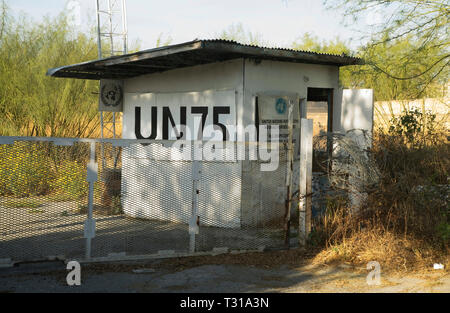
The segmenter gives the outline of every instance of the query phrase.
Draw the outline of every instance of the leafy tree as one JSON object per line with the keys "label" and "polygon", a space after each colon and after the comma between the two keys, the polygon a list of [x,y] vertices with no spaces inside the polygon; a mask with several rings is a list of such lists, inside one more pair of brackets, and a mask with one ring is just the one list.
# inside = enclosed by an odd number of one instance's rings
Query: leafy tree
{"label": "leafy tree", "polygon": [[7,19],[7,8],[6,4],[4,0],[2,0],[1,4],[0,5],[0,41],[3,36],[4,31],[6,27]]}
{"label": "leafy tree", "polygon": [[253,33],[250,31],[245,29],[242,23],[233,24],[223,31],[217,35],[218,38],[226,40],[230,40],[235,41],[239,43],[253,45],[265,45],[262,34],[258,33]]}
{"label": "leafy tree", "polygon": [[[398,86],[401,81],[415,81],[408,87],[407,98],[415,98],[432,95],[437,86],[442,86],[448,82],[450,57],[449,48],[450,43],[448,35],[450,30],[450,4],[447,0],[324,0],[332,10],[337,8],[344,9],[346,19],[350,18],[354,22],[366,18],[368,13],[377,12],[384,17],[382,23],[371,25],[372,32],[369,38],[369,44],[361,48],[360,54],[373,69],[370,79],[386,77],[396,81]],[[364,67],[362,73],[366,74],[369,70]],[[396,98],[398,93],[390,96]]]}
{"label": "leafy tree", "polygon": [[0,135],[50,136],[61,137],[76,137],[93,136],[100,125],[97,110],[97,99],[98,83],[94,81],[49,78],[45,75],[47,70],[51,68],[98,58],[95,36],[77,32],[70,27],[64,13],[53,19],[46,18],[40,23],[33,23],[26,17],[22,16],[16,19],[9,15],[6,5],[2,1],[2,7],[0,41]]}
{"label": "leafy tree", "polygon": [[[435,72],[429,71],[420,76],[408,79],[398,79],[391,76],[405,76],[424,71],[427,67],[429,60],[439,60],[443,52],[437,47],[409,56],[410,62],[403,62],[404,55],[415,49],[418,43],[414,38],[407,37],[386,42],[375,47],[369,51],[365,47],[361,47],[356,53],[356,55],[364,58],[368,64],[361,66],[346,66],[341,68],[340,73],[340,81],[342,86],[349,88],[370,88],[374,89],[376,100],[392,100],[413,99],[421,96],[434,97],[441,96],[442,86],[445,82],[445,80],[439,83],[433,82]],[[294,49],[341,55],[341,54],[348,55],[352,54],[350,49],[345,42],[338,38],[328,41],[322,40],[308,33],[291,44]],[[375,60],[377,63],[389,65],[389,70],[392,75],[380,71],[371,64]],[[448,68],[443,68],[441,73],[448,73]]]}
{"label": "leafy tree", "polygon": [[339,55],[343,54],[348,55],[352,54],[350,50],[346,43],[339,38],[331,41],[321,40],[316,36],[309,33],[305,33],[304,35],[292,43],[292,48],[298,50],[311,51],[321,53],[326,53]]}
{"label": "leafy tree", "polygon": [[[430,68],[430,63],[436,62],[442,58],[443,51],[439,47],[430,48],[425,51],[416,49],[420,43],[412,37],[407,37],[389,41],[387,41],[382,44],[370,47],[364,47],[357,53],[366,60],[367,64],[363,66],[357,66],[345,67],[341,72],[341,78],[346,87],[360,87],[373,88],[375,92],[375,98],[378,100],[391,100],[414,99],[422,97],[438,97],[442,96],[442,86],[445,85],[448,78],[449,71],[449,67]],[[381,70],[375,64],[384,64],[385,70]],[[411,51],[417,51],[412,54]],[[405,77],[409,79],[400,79]]]}
{"label": "leafy tree", "polygon": [[156,43],[156,47],[160,47],[167,46],[171,44],[172,44],[173,40],[171,36],[169,34],[165,39],[164,37],[164,33],[160,33],[157,39]]}
{"label": "leafy tree", "polygon": [[403,112],[402,115],[396,117],[392,117],[391,121],[391,125],[389,129],[389,134],[392,135],[397,136],[413,147],[419,147],[428,143],[435,143],[433,140],[435,136],[435,123],[436,115],[429,112],[422,113],[417,109]]}

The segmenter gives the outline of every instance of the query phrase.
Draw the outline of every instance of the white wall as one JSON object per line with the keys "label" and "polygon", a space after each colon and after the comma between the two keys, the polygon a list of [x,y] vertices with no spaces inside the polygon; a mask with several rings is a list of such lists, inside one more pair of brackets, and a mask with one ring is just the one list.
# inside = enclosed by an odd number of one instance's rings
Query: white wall
{"label": "white wall", "polygon": [[[378,101],[374,103],[374,123],[379,127],[388,127],[392,118],[397,117],[410,110],[414,110],[416,109],[423,113],[428,112],[436,115],[436,122],[440,126],[450,130],[450,97],[446,98],[429,98],[410,100]],[[449,89],[450,91],[450,84]]]}
{"label": "white wall", "polygon": [[339,88],[339,68],[335,66],[295,63],[272,61],[262,61],[258,63],[248,60],[245,63],[244,100],[246,111],[243,121],[244,126],[253,123],[253,116],[250,112],[254,112],[254,105],[251,98],[258,93],[264,91],[269,92],[294,93],[298,94],[300,98],[307,98],[307,87],[324,88]]}
{"label": "white wall", "polygon": [[[180,123],[180,107],[186,108],[186,125],[188,134],[183,134],[185,140],[196,140],[199,131],[201,127],[202,117],[200,114],[191,114],[192,107],[208,107],[208,114],[204,125],[213,125],[213,108],[219,106],[224,106],[229,108],[229,114],[220,114],[218,117],[218,122],[230,129],[236,125],[236,92],[233,88],[232,90],[212,90],[196,92],[149,93],[125,93],[124,100],[127,104],[124,108],[123,113],[123,127],[122,134],[123,138],[136,139],[135,130],[135,123],[140,122],[140,135],[147,139],[151,135],[156,136],[155,140],[163,140],[163,107],[169,108],[175,124],[176,125]],[[157,107],[157,121],[156,134],[152,134],[152,118],[152,107]],[[168,138],[165,140],[177,140],[176,134],[171,124],[168,123],[169,128],[167,131]],[[141,111],[140,121],[135,121],[135,110],[138,106]],[[181,136],[182,129],[179,134]]]}
{"label": "white wall", "polygon": [[126,80],[124,86],[124,91],[130,93],[171,92],[186,92],[210,90],[238,89],[242,90],[242,72],[243,60],[233,60],[229,61],[209,64],[177,69],[164,72],[140,76]]}
{"label": "white wall", "polygon": [[[335,96],[338,100],[335,106],[335,115],[337,115],[337,121],[333,127],[333,131],[339,133],[344,134],[356,143],[361,151],[364,151],[372,145],[373,120],[374,112],[374,107],[373,90],[369,89],[346,89],[335,91]],[[346,164],[340,164],[336,162],[333,166],[340,168],[341,171],[348,173],[349,177],[350,190],[349,197],[354,211],[358,210],[367,197],[367,194],[359,192],[361,185],[361,180],[365,178],[360,176],[358,168],[350,166]],[[333,153],[338,155],[342,152],[345,157],[349,152],[341,149],[339,145],[335,143]]]}
{"label": "white wall", "polygon": [[[242,122],[244,126],[255,123],[254,118],[255,106],[253,98],[259,93],[265,93],[283,95],[296,95],[301,99],[307,98],[307,87],[338,89],[339,85],[339,67],[333,66],[269,61],[255,62],[248,59],[245,63],[244,98],[244,104],[245,110],[242,111]],[[280,225],[285,209],[286,189],[285,185],[286,169],[286,162],[282,160],[276,172],[260,172],[257,162],[244,162],[243,171],[242,214],[242,223],[249,225]],[[293,180],[295,191],[299,178],[298,166],[294,165]],[[291,207],[295,209],[295,202]],[[238,111],[238,120],[240,115]]]}
{"label": "white wall", "polygon": [[[124,212],[129,215],[137,217],[188,223],[191,216],[192,194],[192,162],[186,161],[167,161],[157,157],[161,149],[150,146],[146,147],[140,146],[125,148],[123,153],[122,194]],[[225,62],[203,65],[142,76],[126,80],[124,86],[125,96],[123,124],[124,122],[123,138],[135,139],[134,130],[134,108],[137,103],[144,105],[147,101],[147,106],[151,106],[155,94],[171,93],[174,100],[178,97],[173,94],[192,93],[232,90],[236,90],[235,105],[235,111],[242,109],[243,60],[234,60]],[[240,199],[241,195],[241,162],[220,163],[214,162],[203,162],[199,185],[199,208],[200,224],[205,225],[227,227],[240,227],[241,207]],[[143,135],[148,135],[148,124],[144,120],[144,110],[142,110]],[[196,96],[188,96],[182,98],[187,101],[184,105],[188,106],[200,103],[192,103]],[[178,121],[177,112],[173,111],[174,119]]]}
{"label": "white wall", "polygon": [[[307,98],[307,87],[326,88],[338,88],[339,71],[337,67],[330,66],[269,61],[256,62],[249,60],[238,59],[230,61],[197,66],[137,77],[125,81],[124,88],[125,93],[171,93],[198,92],[208,90],[236,90],[236,122],[239,127],[254,124],[255,108],[253,98],[259,93],[277,94],[288,96],[296,95],[300,98]],[[200,182],[200,219],[200,224],[230,227],[238,227],[242,225],[259,225],[274,222],[279,226],[278,220],[284,213],[286,164],[282,163],[276,172],[261,172],[258,162],[240,162],[221,164],[217,166],[212,163],[205,163]],[[124,197],[123,203],[125,212],[135,216],[183,222],[189,222],[192,196],[189,186],[191,177],[190,164],[150,160],[149,158],[135,158],[124,153],[123,164],[124,172],[122,178]],[[132,135],[129,122],[129,114],[135,115],[129,108],[133,105],[125,100],[124,138]],[[218,212],[225,212],[226,220]],[[298,171],[292,180],[298,180]],[[173,168],[167,172],[162,168]]]}
{"label": "white wall", "polygon": [[345,132],[355,129],[361,129],[372,132],[373,124],[374,107],[373,104],[373,89],[344,89],[342,97],[341,107],[338,111],[340,114],[340,124],[336,125],[336,131]]}

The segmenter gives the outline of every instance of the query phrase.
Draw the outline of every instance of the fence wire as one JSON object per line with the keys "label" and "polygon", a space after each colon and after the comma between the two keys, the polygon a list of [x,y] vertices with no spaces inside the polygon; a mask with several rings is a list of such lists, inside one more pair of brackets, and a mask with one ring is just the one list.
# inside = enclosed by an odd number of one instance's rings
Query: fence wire
{"label": "fence wire", "polygon": [[[275,171],[261,171],[263,160],[241,161],[237,158],[237,143],[232,144],[234,149],[223,151],[232,155],[226,160],[174,160],[173,142],[160,142],[129,140],[35,139],[15,137],[7,140],[3,138],[0,147],[0,260],[9,258],[15,261],[40,260],[55,257],[81,259],[88,255],[93,258],[120,255],[131,256],[177,252],[183,253],[211,251],[218,248],[228,250],[251,250],[286,247],[286,174],[287,160],[285,143],[276,147],[279,152],[279,164]],[[92,206],[89,201],[88,165],[93,161],[98,165],[97,180],[93,183]],[[85,223],[90,217],[90,209],[95,223],[95,235],[87,245]],[[295,238],[298,227],[295,223],[296,203],[291,208],[293,222],[290,236]],[[188,154],[194,155],[193,146],[187,146]],[[299,171],[294,167],[294,185]],[[91,156],[90,149],[95,144],[95,156]],[[290,189],[294,195],[297,186]]]}
{"label": "fence wire", "polygon": [[88,155],[88,145],[81,143],[77,143],[70,147],[56,146],[49,142],[27,142],[19,141],[11,145],[0,145],[0,258],[10,258],[14,260],[38,260],[63,255],[67,257],[78,258],[84,256],[85,246],[83,235],[83,224],[86,218],[82,210],[87,195],[86,170]]}

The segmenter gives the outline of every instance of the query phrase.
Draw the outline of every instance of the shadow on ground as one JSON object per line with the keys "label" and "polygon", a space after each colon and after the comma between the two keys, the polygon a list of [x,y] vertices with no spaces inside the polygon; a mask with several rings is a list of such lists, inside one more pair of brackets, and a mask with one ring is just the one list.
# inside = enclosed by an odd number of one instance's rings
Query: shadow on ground
{"label": "shadow on ground", "polygon": [[[439,271],[424,273],[412,273],[401,276],[381,273],[381,285],[369,286],[366,281],[368,270],[346,266],[314,266],[305,264],[294,267],[290,265],[277,266],[238,264],[245,255],[230,256],[202,257],[129,263],[89,264],[83,264],[81,272],[82,280],[81,286],[67,287],[66,278],[68,271],[64,262],[51,262],[28,264],[20,264],[12,268],[0,268],[0,292],[68,292],[72,293],[95,292],[121,292],[129,293],[140,292],[157,293],[161,292],[188,293],[234,293],[257,292],[450,292],[450,277],[446,271]],[[134,273],[142,269],[144,273]],[[272,253],[266,253],[270,259]]]}

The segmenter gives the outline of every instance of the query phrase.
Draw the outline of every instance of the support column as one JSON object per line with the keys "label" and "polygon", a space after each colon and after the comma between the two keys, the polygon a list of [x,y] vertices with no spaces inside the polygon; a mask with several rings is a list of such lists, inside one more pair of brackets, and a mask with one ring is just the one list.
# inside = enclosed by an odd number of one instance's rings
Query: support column
{"label": "support column", "polygon": [[305,246],[308,237],[311,230],[311,217],[312,195],[312,167],[313,145],[313,120],[309,119],[301,118],[300,123],[301,138],[300,139],[300,170],[299,193],[299,246]]}
{"label": "support column", "polygon": [[[199,159],[198,161],[194,156],[192,164],[192,213],[191,218],[189,224],[189,228],[190,242],[189,249],[191,253],[195,253],[195,247],[196,237],[199,233],[198,205],[198,200],[199,192],[198,184],[200,177],[201,171],[200,167],[201,165]],[[193,150],[195,151],[195,146]]]}
{"label": "support column", "polygon": [[84,224],[84,236],[86,240],[85,258],[90,260],[91,256],[91,243],[93,238],[95,238],[95,219],[93,219],[93,206],[94,184],[98,178],[98,165],[95,161],[95,151],[96,143],[91,141],[90,146],[90,161],[87,168],[87,180],[89,184],[88,203],[88,207],[87,218]]}
{"label": "support column", "polygon": [[287,154],[287,159],[286,166],[287,164],[286,180],[286,188],[285,211],[284,219],[285,245],[288,249],[290,245],[290,229],[291,209],[291,205],[292,201],[291,197],[292,191],[292,184],[293,162],[293,155],[294,151],[293,142],[293,115],[294,101],[289,99],[288,118],[288,131]]}

